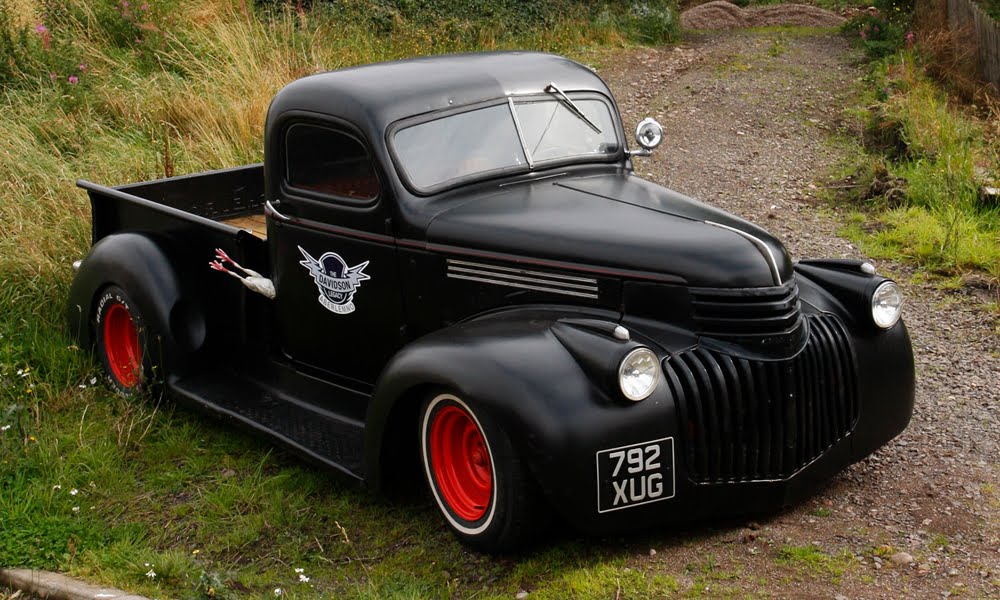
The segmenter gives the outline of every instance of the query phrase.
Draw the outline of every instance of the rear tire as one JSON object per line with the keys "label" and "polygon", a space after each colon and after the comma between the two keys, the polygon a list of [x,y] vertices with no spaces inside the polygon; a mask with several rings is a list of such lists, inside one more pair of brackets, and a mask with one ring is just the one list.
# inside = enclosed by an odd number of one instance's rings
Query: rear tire
{"label": "rear tire", "polygon": [[503,430],[482,410],[477,411],[453,393],[439,393],[427,399],[422,406],[420,424],[421,459],[431,494],[454,535],[466,545],[485,552],[503,552],[525,544],[538,532],[543,505],[538,488]]}
{"label": "rear tire", "polygon": [[120,394],[126,396],[133,396],[142,389],[148,380],[151,372],[151,364],[147,343],[149,338],[140,312],[124,290],[117,286],[112,285],[104,289],[97,300],[93,318],[97,353],[105,373],[112,387]]}

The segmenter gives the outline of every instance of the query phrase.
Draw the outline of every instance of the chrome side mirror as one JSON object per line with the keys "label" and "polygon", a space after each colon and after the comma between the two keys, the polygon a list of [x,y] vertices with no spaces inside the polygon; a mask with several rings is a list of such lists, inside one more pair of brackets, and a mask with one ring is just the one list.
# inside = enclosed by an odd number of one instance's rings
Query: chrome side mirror
{"label": "chrome side mirror", "polygon": [[658,146],[662,141],[663,137],[663,128],[654,118],[646,118],[638,123],[635,134],[635,140],[642,149],[629,154],[633,156],[649,156],[652,150]]}

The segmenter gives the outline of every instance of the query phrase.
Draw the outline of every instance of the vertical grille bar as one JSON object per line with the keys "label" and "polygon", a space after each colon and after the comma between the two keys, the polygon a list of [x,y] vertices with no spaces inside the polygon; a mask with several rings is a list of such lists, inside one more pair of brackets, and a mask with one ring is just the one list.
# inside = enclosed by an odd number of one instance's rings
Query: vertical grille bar
{"label": "vertical grille bar", "polygon": [[688,470],[692,481],[704,483],[717,483],[776,479],[788,477],[814,460],[853,429],[858,413],[858,385],[850,340],[842,323],[832,315],[813,315],[808,317],[810,336],[803,350],[794,358],[782,361],[752,361],[701,348],[679,353],[664,363],[666,379],[677,403]]}
{"label": "vertical grille bar", "polygon": [[742,395],[742,390],[736,368],[731,357],[724,355],[720,355],[720,362],[725,378],[729,397],[729,406],[733,427],[732,436],[733,464],[734,474],[746,472],[747,450],[747,431],[744,423],[746,411]]}

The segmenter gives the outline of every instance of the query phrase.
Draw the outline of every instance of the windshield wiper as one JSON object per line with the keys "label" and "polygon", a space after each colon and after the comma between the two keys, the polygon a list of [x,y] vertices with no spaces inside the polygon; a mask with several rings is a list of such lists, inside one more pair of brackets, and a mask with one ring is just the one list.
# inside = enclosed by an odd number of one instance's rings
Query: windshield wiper
{"label": "windshield wiper", "polygon": [[551,82],[545,89],[546,92],[556,94],[562,98],[570,109],[582,120],[587,124],[596,132],[600,134],[602,132],[579,108],[555,83]]}

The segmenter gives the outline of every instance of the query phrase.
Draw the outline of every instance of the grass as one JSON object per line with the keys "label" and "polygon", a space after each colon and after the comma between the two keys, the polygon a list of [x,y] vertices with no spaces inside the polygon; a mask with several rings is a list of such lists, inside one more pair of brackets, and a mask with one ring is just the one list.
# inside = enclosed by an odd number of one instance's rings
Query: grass
{"label": "grass", "polygon": [[839,583],[844,574],[855,564],[856,560],[852,554],[846,551],[835,554],[831,554],[814,545],[797,546],[791,545],[784,545],[778,550],[777,561],[794,569],[800,573],[812,576],[829,578],[834,584]]}
{"label": "grass", "polygon": [[850,154],[853,160],[846,170],[852,183],[846,196],[860,209],[850,215],[841,232],[874,258],[911,261],[930,273],[949,279],[979,272],[1000,283],[1000,205],[980,197],[982,188],[997,181],[1000,152],[999,115],[979,115],[949,98],[924,72],[923,58],[917,49],[899,52],[874,63],[857,117],[862,134]]}
{"label": "grass", "polygon": [[684,596],[690,598],[746,597],[745,584],[754,582],[746,581],[741,568],[737,566],[730,568],[725,568],[718,563],[714,555],[709,554],[700,562],[686,565],[685,573],[692,579],[693,584]]}
{"label": "grass", "polygon": [[676,29],[676,13],[668,1],[621,5],[609,2],[404,2],[320,3],[301,14],[281,3],[255,5],[234,0],[163,0],[127,5],[116,0],[0,0],[0,249],[0,565],[54,569],[158,598],[198,598],[311,597],[510,597],[525,588],[536,598],[595,597],[642,598],[672,594],[679,584],[670,574],[649,575],[632,565],[634,550],[595,547],[572,540],[514,562],[467,553],[445,530],[431,504],[374,498],[343,478],[312,467],[257,440],[154,397],[128,401],[108,392],[89,353],[72,345],[61,315],[75,261],[89,246],[89,208],[85,195],[72,184],[77,177],[114,184],[261,161],[262,123],[272,94],[288,81],[321,70],[421,54],[504,48],[545,49],[584,58],[592,48],[667,41]]}

